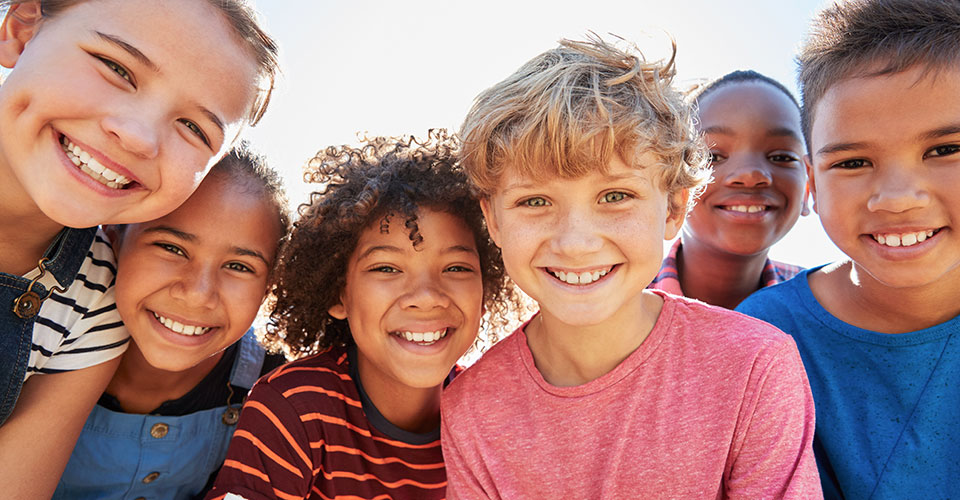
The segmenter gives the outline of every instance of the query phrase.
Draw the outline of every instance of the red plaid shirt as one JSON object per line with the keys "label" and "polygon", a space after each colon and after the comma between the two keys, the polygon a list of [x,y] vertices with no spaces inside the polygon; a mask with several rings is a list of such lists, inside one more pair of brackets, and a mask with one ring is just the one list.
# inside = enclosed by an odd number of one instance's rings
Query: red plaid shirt
{"label": "red plaid shirt", "polygon": [[[677,295],[684,295],[680,284],[677,266],[677,257],[681,247],[681,242],[678,238],[664,259],[660,270],[655,278],[647,288],[662,290]],[[800,272],[804,268],[767,259],[764,266],[761,276],[762,287],[770,286],[788,280]]]}

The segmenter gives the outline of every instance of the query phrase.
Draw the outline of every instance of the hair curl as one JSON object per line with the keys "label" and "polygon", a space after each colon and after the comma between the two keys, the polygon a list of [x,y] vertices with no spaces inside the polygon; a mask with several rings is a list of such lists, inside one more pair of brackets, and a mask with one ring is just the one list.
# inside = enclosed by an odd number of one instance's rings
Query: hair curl
{"label": "hair curl", "polygon": [[808,148],[815,109],[829,88],[840,81],[856,77],[872,77],[899,73],[919,65],[928,73],[948,68],[955,69],[960,61],[960,3],[956,0],[850,0],[836,3],[820,12],[813,20],[809,33],[798,54],[799,71],[798,75],[802,102],[801,121]]}
{"label": "hair curl", "polygon": [[418,208],[429,208],[450,213],[462,218],[477,242],[483,286],[483,303],[486,309],[483,325],[488,333],[508,322],[508,312],[519,303],[516,291],[510,284],[504,270],[499,249],[490,239],[477,201],[471,194],[467,178],[458,161],[459,141],[442,129],[430,131],[426,140],[422,142],[413,137],[386,137],[364,138],[360,147],[329,147],[319,152],[306,166],[305,182],[324,185],[311,194],[309,203],[299,206],[300,219],[295,222],[291,237],[280,253],[277,282],[264,341],[273,351],[284,351],[291,359],[314,353],[333,345],[347,346],[353,343],[347,320],[333,318],[327,311],[338,303],[346,282],[345,271],[362,231],[388,217],[403,217],[414,248],[422,241],[417,222]]}
{"label": "hair curl", "polygon": [[[595,170],[604,171],[615,154],[634,167],[640,150],[649,150],[658,157],[660,188],[670,196],[670,214],[677,214],[689,208],[710,175],[705,146],[695,128],[691,106],[671,86],[674,73],[675,43],[670,61],[647,62],[634,44],[619,48],[593,35],[586,41],[561,40],[559,47],[535,57],[506,79],[484,91],[477,97],[462,126],[463,149],[462,160],[471,180],[482,196],[494,194],[506,166],[516,169],[520,175],[538,180],[552,177],[575,178]],[[691,191],[688,207],[681,207],[672,195],[684,189]]]}

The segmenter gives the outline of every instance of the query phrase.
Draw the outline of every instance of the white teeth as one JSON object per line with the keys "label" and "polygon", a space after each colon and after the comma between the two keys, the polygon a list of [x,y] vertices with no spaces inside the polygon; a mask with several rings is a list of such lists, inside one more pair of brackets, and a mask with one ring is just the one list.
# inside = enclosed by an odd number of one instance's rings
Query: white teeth
{"label": "white teeth", "polygon": [[576,285],[582,285],[589,284],[598,280],[609,272],[611,269],[603,269],[605,270],[581,272],[583,273],[556,271],[549,271],[560,280],[569,284]]}
{"label": "white teeth", "polygon": [[160,315],[154,312],[153,314],[157,320],[167,328],[179,334],[190,336],[201,335],[209,331],[212,327],[204,327],[193,325],[186,325]]}
{"label": "white teeth", "polygon": [[924,241],[933,236],[935,230],[927,230],[917,232],[894,234],[877,234],[872,237],[880,244],[891,247],[904,247],[911,246]]}
{"label": "white teeth", "polygon": [[431,345],[447,335],[447,329],[443,329],[431,332],[419,332],[403,331],[395,332],[395,334],[411,342],[415,342],[424,345]]}
{"label": "white teeth", "polygon": [[733,206],[726,206],[726,210],[739,212],[744,213],[755,213],[760,212],[766,210],[766,207],[763,205],[737,205]]}
{"label": "white teeth", "polygon": [[67,157],[85,173],[92,178],[105,185],[114,189],[120,189],[131,182],[131,180],[107,168],[101,164],[87,152],[82,150],[63,135],[61,139],[61,145]]}

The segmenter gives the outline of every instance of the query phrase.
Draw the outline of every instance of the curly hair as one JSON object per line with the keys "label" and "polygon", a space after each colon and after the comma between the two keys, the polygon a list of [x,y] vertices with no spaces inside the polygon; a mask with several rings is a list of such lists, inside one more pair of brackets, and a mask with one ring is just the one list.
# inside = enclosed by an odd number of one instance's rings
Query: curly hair
{"label": "curly hair", "polygon": [[801,122],[808,144],[816,107],[831,86],[843,80],[856,77],[871,77],[895,74],[919,66],[930,72],[956,67],[960,57],[960,3],[956,0],[849,0],[839,1],[823,10],[814,18],[807,38],[801,47],[797,59],[799,66],[798,76],[802,103]]}
{"label": "curly hair", "polygon": [[429,131],[427,139],[422,142],[411,136],[363,138],[361,147],[342,146],[325,148],[307,163],[304,176],[306,182],[324,185],[311,194],[309,203],[299,206],[300,219],[295,222],[290,239],[280,252],[277,285],[270,306],[264,342],[272,351],[283,351],[290,359],[312,354],[331,346],[353,344],[348,322],[331,316],[327,311],[338,303],[346,282],[347,264],[364,230],[388,217],[403,217],[411,243],[415,248],[422,240],[417,221],[418,208],[428,208],[453,214],[463,219],[475,238],[479,255],[483,287],[483,303],[487,311],[482,324],[488,332],[508,323],[508,313],[520,300],[504,271],[499,250],[489,237],[478,202],[471,193],[467,178],[458,161],[459,141],[443,129]]}
{"label": "curly hair", "polygon": [[[641,150],[649,150],[658,156],[660,188],[670,196],[670,214],[677,214],[689,208],[709,177],[709,167],[705,147],[694,125],[692,108],[671,85],[675,71],[673,56],[668,62],[647,62],[633,44],[621,49],[593,35],[586,41],[561,40],[559,47],[535,57],[506,79],[481,93],[476,99],[461,128],[463,143],[462,162],[476,188],[484,197],[494,194],[506,166],[513,168],[522,176],[538,180],[552,177],[575,178],[592,171],[605,169],[615,154],[633,166]],[[681,207],[673,194],[685,189],[691,190],[688,207]]]}

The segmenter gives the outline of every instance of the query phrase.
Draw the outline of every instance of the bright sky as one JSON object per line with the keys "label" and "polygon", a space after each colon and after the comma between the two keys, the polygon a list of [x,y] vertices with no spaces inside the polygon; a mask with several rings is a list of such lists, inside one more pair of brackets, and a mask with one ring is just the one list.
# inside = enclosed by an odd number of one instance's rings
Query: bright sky
{"label": "bright sky", "polygon": [[[679,83],[716,77],[735,69],[755,69],[795,88],[794,54],[811,16],[823,2],[819,0],[792,0],[785,2],[762,0],[580,0],[463,2],[454,0],[369,1],[257,0],[257,5],[268,28],[280,43],[284,73],[264,121],[245,134],[285,176],[293,201],[305,200],[308,191],[301,182],[301,166],[320,149],[330,145],[355,144],[358,131],[376,135],[424,135],[428,128],[444,127],[456,131],[476,94],[507,76],[530,58],[555,46],[560,37],[582,39],[587,32],[612,33],[638,43],[650,60],[669,56],[669,35],[676,39]],[[841,255],[825,236],[815,214],[802,220],[771,252],[773,258],[807,266],[827,262]]]}

